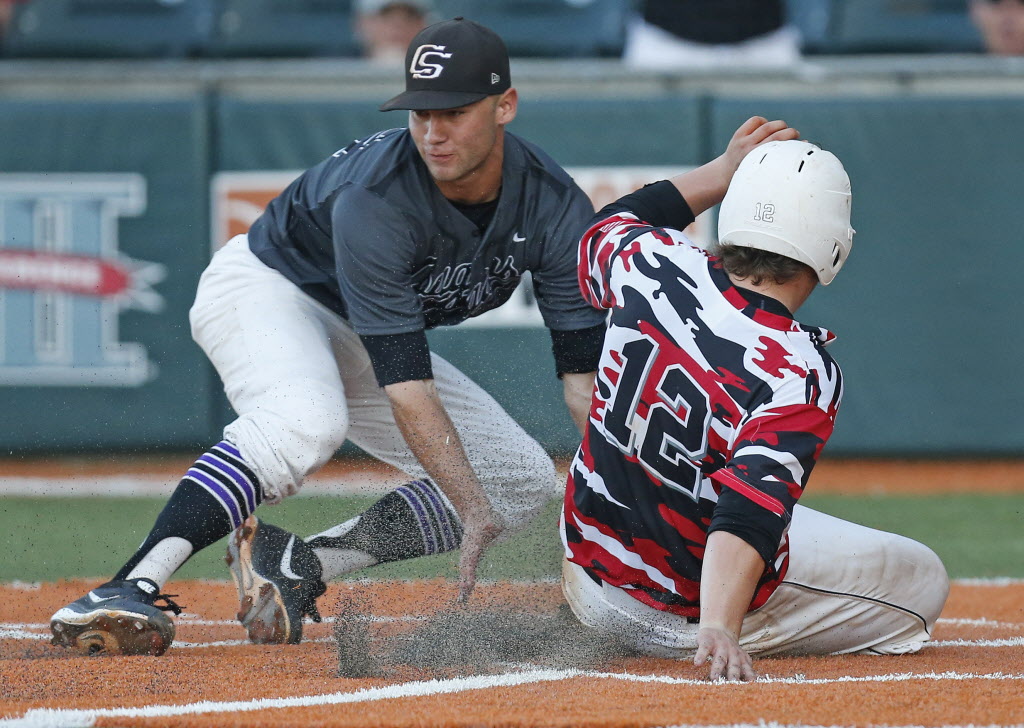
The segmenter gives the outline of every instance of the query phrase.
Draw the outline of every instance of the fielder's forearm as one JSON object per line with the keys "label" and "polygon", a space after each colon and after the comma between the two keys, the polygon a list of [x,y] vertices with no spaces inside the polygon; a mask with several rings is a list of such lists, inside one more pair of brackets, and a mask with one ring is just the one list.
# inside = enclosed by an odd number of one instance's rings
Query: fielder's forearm
{"label": "fielder's forearm", "polygon": [[581,435],[585,433],[591,402],[596,372],[587,373],[567,373],[562,375],[564,397],[571,416]]}
{"label": "fielder's forearm", "polygon": [[468,459],[458,434],[437,393],[433,380],[414,380],[388,385],[384,388],[390,400],[396,422],[406,442],[424,469],[450,500],[463,521],[482,510],[489,511],[490,505]]}
{"label": "fielder's forearm", "polygon": [[758,552],[738,536],[725,531],[715,531],[709,535],[703,560],[700,589],[700,627],[723,629],[738,640],[744,618],[754,594],[757,583],[764,571],[765,564]]}

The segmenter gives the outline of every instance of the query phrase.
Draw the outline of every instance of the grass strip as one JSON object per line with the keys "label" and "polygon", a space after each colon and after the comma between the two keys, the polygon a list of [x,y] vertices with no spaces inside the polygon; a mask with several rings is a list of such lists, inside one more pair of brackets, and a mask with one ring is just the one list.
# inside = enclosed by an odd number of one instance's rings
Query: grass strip
{"label": "grass strip", "polygon": [[[0,581],[45,581],[81,577],[109,578],[142,542],[165,501],[159,498],[9,497],[0,502],[0,533],[5,534],[6,558],[0,561]],[[1024,577],[1024,494],[949,494],[929,496],[861,495],[849,496],[807,494],[801,503],[832,515],[883,530],[893,531],[926,543],[940,555],[952,577]],[[558,503],[553,501],[530,527],[487,551],[478,576],[484,579],[529,579],[554,578],[558,575],[562,549],[557,535]],[[372,497],[296,497],[277,507],[260,509],[261,518],[306,537],[348,519],[372,504]],[[376,567],[351,575],[355,578],[404,578],[455,577],[457,560],[452,553]],[[229,578],[223,561],[224,545],[221,541],[193,557],[177,575],[181,578]]]}

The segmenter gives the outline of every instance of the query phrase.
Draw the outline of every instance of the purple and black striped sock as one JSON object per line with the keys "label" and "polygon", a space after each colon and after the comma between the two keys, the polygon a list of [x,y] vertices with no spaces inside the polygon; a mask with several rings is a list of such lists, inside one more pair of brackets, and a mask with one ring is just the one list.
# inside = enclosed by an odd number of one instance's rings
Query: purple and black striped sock
{"label": "purple and black striped sock", "polygon": [[222,507],[230,520],[233,528],[237,528],[258,506],[262,498],[257,478],[247,465],[238,450],[226,440],[219,443],[198,458],[191,468],[186,472],[184,479],[193,482],[207,491]]}
{"label": "purple and black striped sock", "polygon": [[335,576],[376,563],[390,562],[450,551],[458,548],[461,542],[462,528],[459,519],[435,485],[427,479],[410,482],[389,493],[360,515],[307,540],[307,544],[318,551],[327,573]]}
{"label": "purple and black striped sock", "polygon": [[425,555],[445,552],[457,548],[461,539],[461,526],[454,514],[449,508],[437,489],[429,480],[416,480],[399,487],[395,490],[406,502],[414,514],[423,538]]}
{"label": "purple and black striped sock", "polygon": [[235,529],[255,510],[262,500],[261,490],[257,479],[236,448],[229,441],[222,441],[199,457],[182,479],[159,515],[151,532],[135,554],[118,572],[114,579],[124,579],[155,546],[166,538],[177,537],[192,543],[192,554],[215,542]]}

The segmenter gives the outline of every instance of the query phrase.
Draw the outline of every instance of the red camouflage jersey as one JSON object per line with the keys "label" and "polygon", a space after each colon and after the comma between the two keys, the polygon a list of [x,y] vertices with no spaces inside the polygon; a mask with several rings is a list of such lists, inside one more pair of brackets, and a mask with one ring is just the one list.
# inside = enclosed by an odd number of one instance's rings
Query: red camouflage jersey
{"label": "red camouflage jersey", "polygon": [[648,605],[688,617],[698,617],[701,564],[709,531],[732,531],[756,548],[767,564],[749,608],[761,607],[782,580],[788,567],[788,542],[784,534],[815,461],[832,432],[842,393],[841,371],[823,347],[835,338],[830,332],[796,323],[776,301],[776,313],[753,304],[731,282],[719,263],[676,230],[654,227],[621,210],[591,227],[581,240],[579,278],[584,296],[594,307],[612,309],[584,438],[570,469],[562,519],[562,535],[568,559]]}

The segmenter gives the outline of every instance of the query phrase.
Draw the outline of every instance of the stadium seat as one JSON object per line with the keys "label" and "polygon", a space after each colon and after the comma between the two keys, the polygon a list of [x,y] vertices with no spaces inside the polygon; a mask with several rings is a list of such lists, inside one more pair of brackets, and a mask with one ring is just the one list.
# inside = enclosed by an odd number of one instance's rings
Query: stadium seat
{"label": "stadium seat", "polygon": [[352,0],[222,0],[214,34],[208,49],[208,55],[230,57],[264,57],[359,56],[359,46],[352,27]]}
{"label": "stadium seat", "polygon": [[785,7],[787,22],[800,32],[802,49],[805,54],[827,53],[830,49],[831,41],[830,35],[834,4],[828,0],[786,0]]}
{"label": "stadium seat", "polygon": [[967,13],[966,0],[786,0],[791,21],[803,34],[805,52],[842,54],[865,53],[932,53],[975,52],[981,50],[981,40]]}
{"label": "stadium seat", "polygon": [[448,18],[461,15],[479,22],[493,29],[503,37],[512,56],[555,57],[620,56],[624,40],[625,23],[631,0],[437,0],[439,16]]}
{"label": "stadium seat", "polygon": [[835,32],[839,45],[852,51],[879,52],[954,52],[975,51],[981,48],[980,38],[967,13],[965,0],[857,0],[857,2],[837,2]]}
{"label": "stadium seat", "polygon": [[213,17],[212,0],[30,0],[17,5],[4,42],[5,54],[10,57],[41,57],[64,58],[99,57],[182,57],[196,54],[211,33]]}

